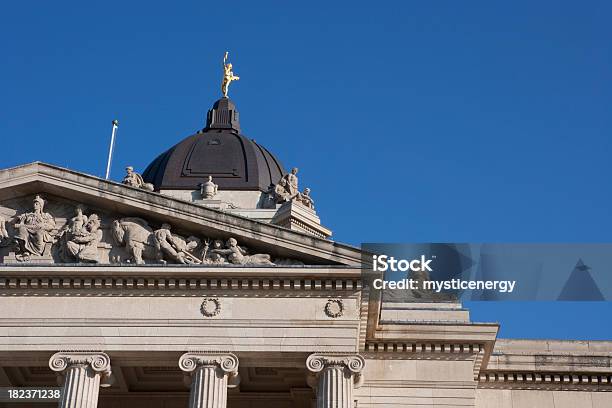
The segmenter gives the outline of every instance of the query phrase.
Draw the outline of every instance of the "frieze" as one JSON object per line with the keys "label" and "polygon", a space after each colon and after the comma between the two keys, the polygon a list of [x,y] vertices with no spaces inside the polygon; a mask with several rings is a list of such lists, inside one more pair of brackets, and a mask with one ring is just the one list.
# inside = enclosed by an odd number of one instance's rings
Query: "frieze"
{"label": "frieze", "polygon": [[225,238],[206,236],[177,234],[170,223],[161,222],[158,227],[141,217],[118,217],[88,208],[78,203],[72,204],[60,200],[50,205],[42,195],[37,195],[29,201],[22,199],[13,201],[12,207],[0,208],[0,263],[101,263],[164,264],[266,266],[304,265],[302,261],[281,257],[275,260],[269,253],[257,253],[242,245],[233,237]]}

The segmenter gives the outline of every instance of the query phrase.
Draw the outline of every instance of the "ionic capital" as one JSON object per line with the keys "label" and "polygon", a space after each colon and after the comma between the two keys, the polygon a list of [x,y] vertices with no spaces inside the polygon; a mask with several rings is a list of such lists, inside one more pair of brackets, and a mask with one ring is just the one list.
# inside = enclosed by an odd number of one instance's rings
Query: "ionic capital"
{"label": "ionic capital", "polygon": [[215,367],[220,369],[225,373],[231,376],[237,375],[239,362],[237,357],[232,353],[218,352],[208,352],[204,353],[190,352],[182,355],[179,360],[179,368],[187,373],[191,373],[199,367]]}
{"label": "ionic capital", "polygon": [[346,372],[348,376],[352,377],[354,386],[358,388],[363,383],[363,377],[361,373],[365,365],[365,361],[362,356],[355,354],[346,355],[344,354],[332,354],[319,353],[315,354],[312,354],[307,358],[306,365],[311,374],[308,379],[308,382],[311,387],[316,388],[318,375],[324,370],[329,368],[341,369]]}
{"label": "ionic capital", "polygon": [[360,374],[366,364],[364,358],[359,355],[323,354],[311,354],[306,361],[306,365],[309,371],[317,374],[327,367],[336,367],[340,366],[348,370],[354,374]]}
{"label": "ionic capital", "polygon": [[109,377],[111,374],[111,369],[110,358],[106,353],[100,352],[57,352],[49,359],[49,365],[50,369],[61,374],[62,373],[69,368],[73,366],[86,366],[103,377]]}

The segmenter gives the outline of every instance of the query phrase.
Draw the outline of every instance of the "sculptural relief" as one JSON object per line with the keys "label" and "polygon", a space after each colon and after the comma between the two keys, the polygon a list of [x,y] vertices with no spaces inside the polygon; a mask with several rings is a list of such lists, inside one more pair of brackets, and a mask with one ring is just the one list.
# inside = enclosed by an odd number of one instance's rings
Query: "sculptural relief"
{"label": "sculptural relief", "polygon": [[226,243],[225,248],[213,249],[211,252],[227,256],[227,260],[232,264],[247,265],[275,265],[271,261],[270,255],[266,254],[257,254],[249,255],[247,249],[238,246],[236,238],[229,238]]}
{"label": "sculptural relief", "polygon": [[142,177],[139,173],[135,172],[132,166],[128,166],[126,169],[126,174],[122,181],[123,184],[142,189],[149,191],[154,191],[154,186],[150,183],[146,183]]}
{"label": "sculptural relief", "polygon": [[125,247],[130,257],[127,262],[133,261],[138,264],[144,264],[144,258],[155,260],[159,258],[156,247],[154,233],[145,220],[135,217],[128,217],[113,221],[111,229],[112,234],[117,244]]}
{"label": "sculptural relief", "polygon": [[227,258],[215,250],[223,249],[224,247],[223,241],[217,239],[212,242],[212,249],[210,248],[211,244],[211,240],[206,240],[202,253],[202,260],[203,264],[216,265],[228,264]]}
{"label": "sculptural relief", "polygon": [[4,246],[9,240],[9,235],[6,228],[6,219],[2,216],[0,214],[0,246]]}
{"label": "sculptural relief", "polygon": [[[135,217],[111,218],[105,224],[99,212],[89,213],[82,204],[54,203],[53,214],[45,212],[46,202],[39,195],[33,199],[33,210],[12,217],[0,214],[0,247],[7,247],[16,249],[3,249],[0,255],[0,262],[24,262],[101,263],[108,262],[119,263],[123,262],[139,264],[150,263],[194,264],[211,266],[232,265],[250,266],[255,265],[304,265],[300,261],[281,257],[275,260],[268,253],[256,253],[241,245],[234,237],[224,240],[214,237],[176,234],[170,224],[166,222],[152,226],[146,219]],[[22,198],[12,205],[17,213],[25,206]],[[6,207],[5,214],[12,207]],[[103,230],[109,228],[109,235]]]}
{"label": "sculptural relief", "polygon": [[70,262],[76,260],[76,262],[84,262],[99,263],[99,255],[98,246],[102,238],[102,232],[100,229],[100,220],[97,214],[93,214],[88,217],[83,214],[83,206],[76,206],[75,214],[58,233],[60,245],[60,258],[65,262]]}
{"label": "sculptural relief", "polygon": [[48,213],[44,212],[45,201],[38,194],[33,201],[33,211],[17,216],[14,226],[15,232],[13,239],[16,244],[16,256],[19,261],[28,261],[32,255],[37,256],[50,255],[51,246],[54,240],[56,224],[54,218]]}
{"label": "sculptural relief", "polygon": [[145,259],[162,263],[170,262],[175,263],[193,264],[202,262],[190,251],[195,249],[201,241],[195,237],[191,237],[186,240],[181,237],[170,232],[170,224],[164,223],[159,229],[154,231],[145,220],[135,217],[128,217],[113,221],[112,228],[112,234],[117,244],[125,247],[130,257],[126,262],[134,262],[137,264],[145,264]]}
{"label": "sculptural relief", "polygon": [[171,227],[168,223],[163,223],[160,229],[154,231],[154,240],[156,247],[158,259],[161,263],[166,263],[168,260],[183,264],[197,264],[202,262],[195,256],[188,251],[195,249],[199,245],[200,241],[197,237],[191,237],[187,240],[182,239],[179,235],[172,235],[170,231]]}

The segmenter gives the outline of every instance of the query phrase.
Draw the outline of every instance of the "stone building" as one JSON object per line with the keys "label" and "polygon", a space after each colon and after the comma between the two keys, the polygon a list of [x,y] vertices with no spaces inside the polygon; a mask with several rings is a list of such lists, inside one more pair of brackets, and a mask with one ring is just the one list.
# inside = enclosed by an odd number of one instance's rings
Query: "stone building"
{"label": "stone building", "polygon": [[[221,407],[247,408],[324,407],[393,407],[612,408],[612,341],[537,341],[497,339],[499,324],[471,322],[468,311],[456,302],[385,302],[361,268],[361,249],[330,240],[331,231],[323,225],[315,209],[316,189],[300,189],[297,168],[288,172],[271,152],[242,134],[235,104],[224,96],[209,110],[205,128],[156,157],[141,176],[130,167],[121,183],[38,162],[0,170],[0,387],[63,386],[62,407],[140,408]],[[56,403],[3,403],[2,407],[55,407]]]}

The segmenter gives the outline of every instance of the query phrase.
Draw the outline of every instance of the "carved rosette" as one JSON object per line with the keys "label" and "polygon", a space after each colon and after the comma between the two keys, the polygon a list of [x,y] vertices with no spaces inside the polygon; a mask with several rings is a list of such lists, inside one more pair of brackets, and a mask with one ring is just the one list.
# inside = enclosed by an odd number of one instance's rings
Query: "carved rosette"
{"label": "carved rosette", "polygon": [[109,377],[111,373],[110,357],[106,353],[78,352],[58,352],[51,357],[49,363],[50,369],[56,372],[61,373],[72,366],[87,366],[96,373],[100,373],[102,377]]}
{"label": "carved rosette", "polygon": [[344,305],[341,299],[329,299],[325,306],[324,310],[327,316],[332,318],[336,318],[341,317],[344,313]]}
{"label": "carved rosette", "polygon": [[200,310],[203,315],[207,317],[212,317],[216,316],[220,313],[221,309],[221,304],[218,298],[209,298],[204,299],[201,305]]}

